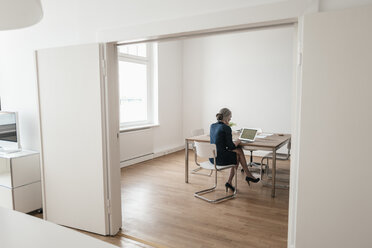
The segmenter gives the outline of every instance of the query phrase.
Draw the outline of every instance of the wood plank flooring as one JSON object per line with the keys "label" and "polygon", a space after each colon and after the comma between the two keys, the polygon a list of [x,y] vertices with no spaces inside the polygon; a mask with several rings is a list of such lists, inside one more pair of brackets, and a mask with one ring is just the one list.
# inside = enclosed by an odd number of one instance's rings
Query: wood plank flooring
{"label": "wood plank flooring", "polygon": [[[211,204],[194,197],[192,193],[213,185],[213,177],[208,177],[190,174],[189,184],[184,183],[184,150],[122,169],[121,176],[123,219],[123,228],[122,233],[168,247],[287,247],[288,197],[288,190],[278,188],[276,198],[271,198],[271,188],[263,187],[261,183],[248,185],[244,180],[244,174],[238,173],[238,193],[235,199],[216,204]],[[219,178],[219,186],[216,194],[212,193],[209,196],[226,194],[224,187],[229,171],[224,171]],[[289,169],[289,162],[279,161],[277,166]],[[190,169],[196,168],[192,159]],[[190,154],[191,159],[194,154]]]}
{"label": "wood plank flooring", "polygon": [[[189,183],[184,183],[184,151],[174,153],[121,169],[121,186],[123,217],[123,229],[119,234],[113,237],[107,237],[85,232],[84,233],[120,247],[139,248],[156,247],[160,248],[171,247],[177,248],[226,247],[273,247],[278,248],[287,246],[288,199],[289,193],[287,189],[277,189],[275,199],[271,198],[271,188],[263,187],[262,183],[248,185],[244,180],[245,176],[238,172],[238,193],[235,199],[216,204],[211,204],[194,197],[194,192],[209,187],[213,185],[213,177],[208,177],[190,174]],[[220,172],[218,192],[209,194],[209,197],[225,195],[224,185],[228,177],[228,171]],[[288,171],[289,167],[289,162],[278,161],[278,167]],[[197,167],[193,161],[193,155],[191,151],[190,158],[190,170]],[[259,157],[254,159],[259,163]]]}

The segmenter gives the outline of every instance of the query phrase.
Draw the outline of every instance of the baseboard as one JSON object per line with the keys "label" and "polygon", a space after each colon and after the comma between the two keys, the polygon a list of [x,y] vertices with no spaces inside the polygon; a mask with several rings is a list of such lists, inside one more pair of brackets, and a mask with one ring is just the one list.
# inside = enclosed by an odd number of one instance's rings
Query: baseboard
{"label": "baseboard", "polygon": [[167,155],[168,154],[172,153],[182,150],[186,149],[184,148],[186,147],[182,145],[180,146],[179,146],[172,148],[159,151],[155,152],[154,154],[154,158]]}
{"label": "baseboard", "polygon": [[176,152],[184,149],[184,148],[183,144],[182,146],[179,146],[172,148],[162,150],[149,154],[128,160],[120,162],[120,168],[121,168],[135,164],[149,160],[162,156],[168,155],[168,154]]}
{"label": "baseboard", "polygon": [[[136,158],[130,159],[131,160],[122,161],[120,164],[120,168],[121,168],[132,165],[138,163],[153,159],[158,157],[163,156],[185,149],[184,145],[180,145],[175,147],[162,150]],[[268,151],[262,151],[258,150],[253,152],[253,155],[258,157],[262,157],[268,153]],[[250,155],[250,152],[246,150],[244,150],[245,155]]]}

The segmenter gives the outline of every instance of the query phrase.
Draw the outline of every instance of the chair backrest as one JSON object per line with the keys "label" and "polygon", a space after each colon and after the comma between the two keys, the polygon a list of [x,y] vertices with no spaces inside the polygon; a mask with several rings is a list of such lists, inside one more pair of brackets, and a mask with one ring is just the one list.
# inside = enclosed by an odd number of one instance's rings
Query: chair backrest
{"label": "chair backrest", "polygon": [[[192,137],[202,135],[204,134],[204,129],[202,128],[198,129],[196,129],[192,130],[191,135]],[[194,145],[196,144],[192,143],[192,147],[196,146]]]}
{"label": "chair backrest", "polygon": [[195,142],[195,144],[196,152],[197,156],[205,158],[215,158],[216,154],[216,146],[217,145],[208,143],[202,142]]}
{"label": "chair backrest", "polygon": [[200,129],[196,129],[192,130],[191,135],[193,136],[197,136],[205,134],[204,133],[204,129],[202,128]]}

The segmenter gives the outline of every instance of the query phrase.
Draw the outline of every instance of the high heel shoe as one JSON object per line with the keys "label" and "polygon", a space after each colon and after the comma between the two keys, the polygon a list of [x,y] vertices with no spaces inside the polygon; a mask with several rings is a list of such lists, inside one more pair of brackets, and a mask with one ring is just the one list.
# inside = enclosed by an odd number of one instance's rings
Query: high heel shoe
{"label": "high heel shoe", "polygon": [[229,183],[228,182],[225,184],[226,190],[226,192],[228,192],[228,188],[229,188],[234,192],[235,191],[235,187],[234,187]]}
{"label": "high heel shoe", "polygon": [[246,176],[245,180],[247,181],[249,186],[250,186],[250,181],[254,183],[256,183],[260,181],[260,178],[257,178],[255,179],[251,177]]}

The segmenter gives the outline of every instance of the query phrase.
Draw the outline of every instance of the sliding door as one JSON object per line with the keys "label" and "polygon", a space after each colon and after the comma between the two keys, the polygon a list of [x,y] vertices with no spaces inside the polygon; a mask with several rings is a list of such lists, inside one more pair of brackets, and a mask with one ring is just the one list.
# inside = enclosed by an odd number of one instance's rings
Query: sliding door
{"label": "sliding door", "polygon": [[40,50],[36,52],[38,76],[38,84],[42,155],[44,206],[45,219],[59,224],[100,234],[115,234],[121,225],[119,145],[118,134],[119,130],[118,111],[117,68],[111,67],[108,71],[105,57],[110,56],[115,56],[115,49],[113,45],[106,45],[92,44],[87,45]]}

